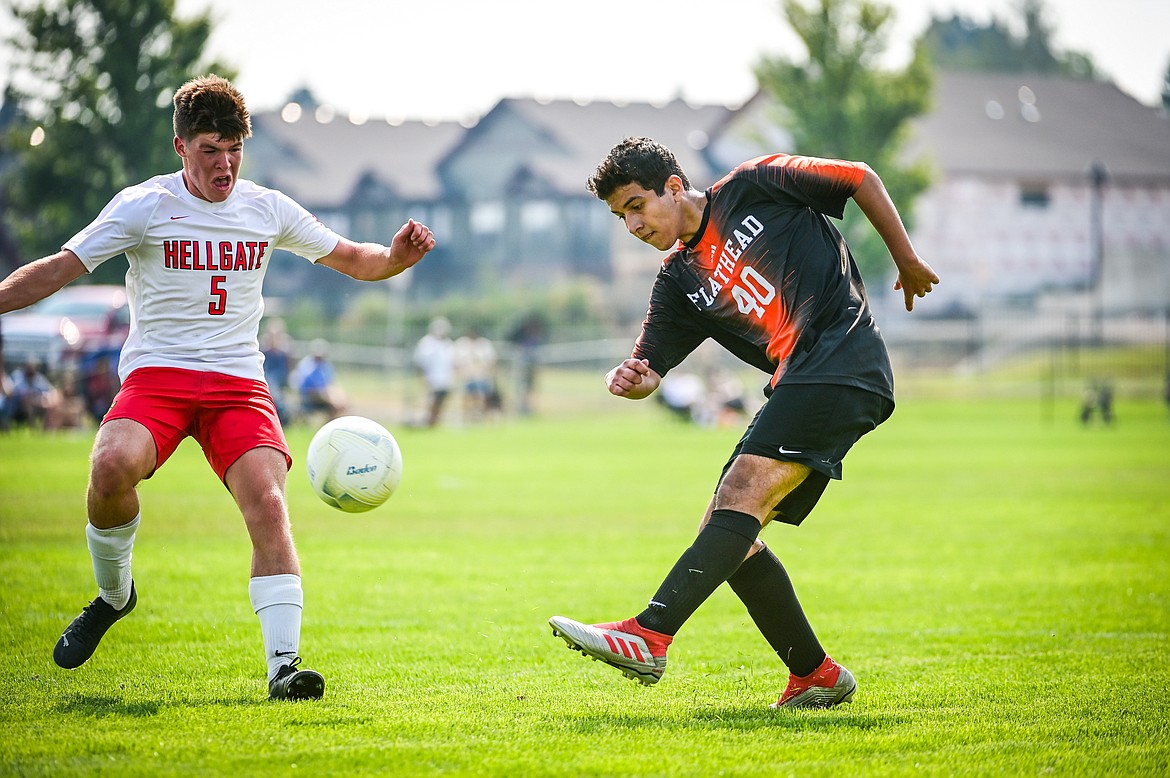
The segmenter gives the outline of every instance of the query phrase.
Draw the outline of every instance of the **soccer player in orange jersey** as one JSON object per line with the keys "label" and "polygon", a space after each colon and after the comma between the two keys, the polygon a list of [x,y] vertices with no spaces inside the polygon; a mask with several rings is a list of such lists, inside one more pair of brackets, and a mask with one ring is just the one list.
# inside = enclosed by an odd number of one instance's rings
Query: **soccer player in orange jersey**
{"label": "soccer player in orange jersey", "polygon": [[706,191],[695,190],[671,151],[649,138],[626,138],[601,163],[587,185],[637,238],[668,254],[651,291],[648,312],[631,356],[605,375],[611,394],[637,400],[653,394],[664,376],[707,338],[714,339],[738,358],[770,375],[766,402],[752,420],[723,469],[693,545],[684,552],[641,614],[623,621],[591,625],[556,615],[549,623],[571,647],[610,664],[644,685],[657,682],[665,669],[667,648],[684,622],[726,580],[789,671],[789,682],[772,707],[827,707],[851,701],[857,685],[851,673],[827,655],[807,619],[781,561],[757,536],[773,519],[798,526],[816,504],[830,479],[841,479],[843,457],[859,438],[887,419],[894,409],[892,369],[854,259],[830,217],[841,218],[848,198],[855,201],[883,239],[899,272],[895,287],[903,291],[908,312],[940,279],[915,251],[899,215],[878,175],[864,163],[774,154],[744,162]]}

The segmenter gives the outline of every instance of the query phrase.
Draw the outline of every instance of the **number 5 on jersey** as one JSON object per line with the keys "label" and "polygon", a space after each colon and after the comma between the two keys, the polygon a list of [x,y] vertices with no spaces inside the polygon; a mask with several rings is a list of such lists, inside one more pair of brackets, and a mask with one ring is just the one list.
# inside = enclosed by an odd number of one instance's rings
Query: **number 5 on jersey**
{"label": "number 5 on jersey", "polygon": [[223,315],[226,311],[227,291],[223,286],[226,282],[226,276],[222,275],[212,275],[210,285],[210,292],[212,299],[208,307],[208,315],[217,316]]}

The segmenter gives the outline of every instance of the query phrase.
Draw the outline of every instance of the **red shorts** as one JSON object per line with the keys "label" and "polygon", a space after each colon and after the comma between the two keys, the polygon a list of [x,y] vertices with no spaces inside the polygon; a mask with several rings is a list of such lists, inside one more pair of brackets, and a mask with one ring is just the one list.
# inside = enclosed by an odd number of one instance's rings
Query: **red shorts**
{"label": "red shorts", "polygon": [[292,460],[271,394],[265,382],[216,373],[161,367],[146,367],[134,370],[120,389],[102,423],[117,419],[129,419],[139,422],[150,431],[157,449],[156,471],[173,454],[182,440],[189,436],[198,442],[215,473],[223,481],[226,472],[245,452],[258,447],[271,447],[284,454],[287,466],[291,467]]}

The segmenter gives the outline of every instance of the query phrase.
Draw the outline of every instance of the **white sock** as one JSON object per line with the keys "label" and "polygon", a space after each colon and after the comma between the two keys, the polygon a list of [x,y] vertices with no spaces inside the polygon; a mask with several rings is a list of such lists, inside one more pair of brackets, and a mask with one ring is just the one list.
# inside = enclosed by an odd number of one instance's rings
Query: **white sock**
{"label": "white sock", "polygon": [[252,577],[249,583],[249,594],[252,606],[260,620],[269,680],[273,678],[279,668],[291,662],[298,654],[303,605],[303,593],[300,576],[291,573],[270,576]]}
{"label": "white sock", "polygon": [[133,546],[140,519],[140,512],[130,523],[109,529],[99,529],[90,524],[86,526],[87,542],[100,595],[113,608],[120,610],[128,603],[132,585],[131,563]]}

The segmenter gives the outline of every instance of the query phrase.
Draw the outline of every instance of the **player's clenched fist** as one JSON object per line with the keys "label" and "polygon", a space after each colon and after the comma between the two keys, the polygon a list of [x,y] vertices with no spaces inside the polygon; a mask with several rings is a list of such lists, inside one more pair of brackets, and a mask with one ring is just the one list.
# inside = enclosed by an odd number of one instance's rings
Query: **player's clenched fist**
{"label": "player's clenched fist", "polygon": [[659,378],[657,374],[650,369],[648,361],[644,359],[628,358],[609,372],[606,376],[606,384],[611,394],[623,397],[643,397],[654,391],[658,387]]}

